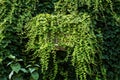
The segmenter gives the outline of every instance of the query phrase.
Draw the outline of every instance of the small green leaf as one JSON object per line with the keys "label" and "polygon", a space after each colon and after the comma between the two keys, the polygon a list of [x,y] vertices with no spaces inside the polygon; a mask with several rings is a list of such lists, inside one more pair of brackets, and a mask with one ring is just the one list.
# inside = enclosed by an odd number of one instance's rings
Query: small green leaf
{"label": "small green leaf", "polygon": [[39,79],[39,75],[38,72],[34,71],[36,72],[31,73],[31,75],[34,80],[38,80]]}
{"label": "small green leaf", "polygon": [[30,73],[32,73],[37,69],[34,68],[29,68]]}
{"label": "small green leaf", "polygon": [[17,61],[23,61],[23,59],[17,59]]}
{"label": "small green leaf", "polygon": [[13,59],[15,59],[15,56],[11,55],[9,55],[8,58]]}
{"label": "small green leaf", "polygon": [[36,64],[33,66],[39,67],[41,67],[37,64]]}
{"label": "small green leaf", "polygon": [[2,63],[3,59],[1,57],[0,59],[0,63]]}
{"label": "small green leaf", "polygon": [[28,73],[28,71],[24,68],[19,69],[25,73]]}
{"label": "small green leaf", "polygon": [[10,71],[12,72],[9,74],[9,80],[11,80],[12,77],[14,73],[14,71]]}
{"label": "small green leaf", "polygon": [[10,66],[14,72],[15,71],[17,74],[21,68],[21,65],[18,63],[14,63],[16,64],[11,64]]}
{"label": "small green leaf", "polygon": [[14,61],[12,61],[8,63],[7,66],[11,65],[13,62]]}
{"label": "small green leaf", "polygon": [[32,66],[33,65],[27,65],[26,68],[28,68]]}

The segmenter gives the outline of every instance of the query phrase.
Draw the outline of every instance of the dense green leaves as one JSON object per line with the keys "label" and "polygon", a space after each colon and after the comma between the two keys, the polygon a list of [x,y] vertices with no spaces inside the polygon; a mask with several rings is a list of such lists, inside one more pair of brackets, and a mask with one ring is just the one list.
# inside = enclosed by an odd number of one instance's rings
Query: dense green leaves
{"label": "dense green leaves", "polygon": [[0,0],[0,67],[0,80],[9,80],[7,79],[16,80],[119,80],[120,78],[120,55],[119,57],[120,49],[120,9],[120,0],[12,0],[14,1],[8,0]]}

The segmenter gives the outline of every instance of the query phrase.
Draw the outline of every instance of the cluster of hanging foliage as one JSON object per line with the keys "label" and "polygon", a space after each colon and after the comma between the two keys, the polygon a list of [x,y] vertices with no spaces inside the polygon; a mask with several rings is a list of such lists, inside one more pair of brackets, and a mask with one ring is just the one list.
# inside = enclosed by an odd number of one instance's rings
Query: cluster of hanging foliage
{"label": "cluster of hanging foliage", "polygon": [[0,80],[120,80],[120,0],[0,0]]}

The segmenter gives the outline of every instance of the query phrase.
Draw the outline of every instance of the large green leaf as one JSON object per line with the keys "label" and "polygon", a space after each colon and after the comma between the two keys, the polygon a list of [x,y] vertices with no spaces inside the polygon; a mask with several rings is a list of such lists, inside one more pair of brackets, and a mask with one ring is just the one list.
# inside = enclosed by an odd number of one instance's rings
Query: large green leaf
{"label": "large green leaf", "polygon": [[34,80],[38,80],[39,79],[39,75],[38,72],[34,71],[36,72],[31,73],[31,75]]}
{"label": "large green leaf", "polygon": [[14,63],[16,64],[11,64],[10,66],[14,72],[15,71],[17,74],[21,68],[21,65],[18,63]]}

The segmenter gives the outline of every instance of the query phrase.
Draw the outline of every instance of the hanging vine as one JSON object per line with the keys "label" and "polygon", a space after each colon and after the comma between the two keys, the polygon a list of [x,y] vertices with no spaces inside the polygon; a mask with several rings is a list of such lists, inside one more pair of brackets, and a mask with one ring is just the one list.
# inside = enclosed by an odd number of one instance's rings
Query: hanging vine
{"label": "hanging vine", "polygon": [[60,0],[20,0],[22,1],[14,0],[15,1],[7,0],[0,0],[0,63],[1,67],[0,70],[3,72],[0,72],[0,80],[17,80],[15,79],[24,80],[109,80],[119,80],[120,70],[119,66],[120,58],[119,54],[120,50],[120,44],[119,46],[120,39],[119,35],[120,31],[120,11],[119,13],[120,7],[120,1],[118,0]]}

